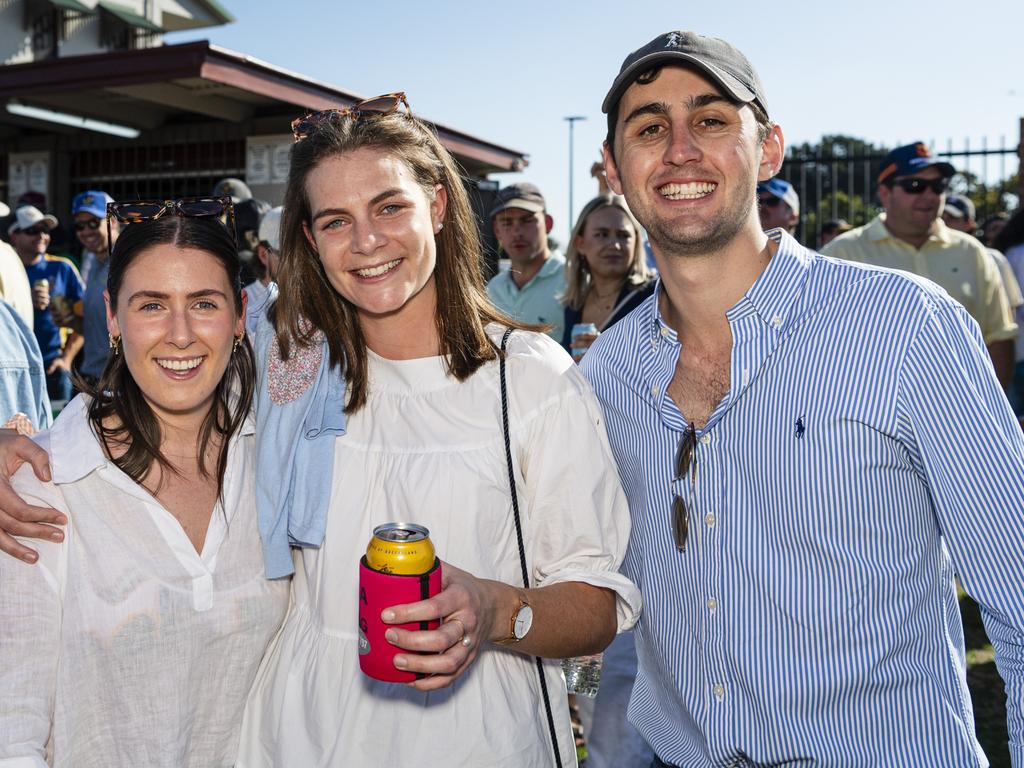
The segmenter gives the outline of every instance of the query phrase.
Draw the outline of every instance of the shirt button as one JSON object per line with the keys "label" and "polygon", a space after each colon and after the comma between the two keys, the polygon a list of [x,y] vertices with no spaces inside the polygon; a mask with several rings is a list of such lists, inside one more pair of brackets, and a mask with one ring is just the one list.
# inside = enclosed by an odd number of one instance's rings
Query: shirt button
{"label": "shirt button", "polygon": [[782,317],[778,316],[774,316],[772,320],[772,324],[777,330],[781,326],[783,321]]}
{"label": "shirt button", "polygon": [[663,326],[660,330],[660,332],[661,336],[667,338],[669,334],[669,330]]}
{"label": "shirt button", "polygon": [[712,513],[707,513],[704,517],[704,521],[707,526],[711,527],[715,525],[716,521],[715,515]]}
{"label": "shirt button", "polygon": [[714,613],[717,609],[718,603],[716,598],[710,597],[706,602],[708,610]]}
{"label": "shirt button", "polygon": [[653,386],[651,389],[652,396],[657,397],[660,395],[660,388],[657,386]]}
{"label": "shirt button", "polygon": [[700,443],[706,445],[710,443],[712,439],[710,433],[706,433],[700,437],[699,440]]}
{"label": "shirt button", "polygon": [[723,701],[725,694],[725,687],[721,684],[716,684],[713,689],[713,693],[715,697],[719,702]]}
{"label": "shirt button", "polygon": [[651,339],[650,343],[652,348],[657,348],[658,344],[656,339]]}

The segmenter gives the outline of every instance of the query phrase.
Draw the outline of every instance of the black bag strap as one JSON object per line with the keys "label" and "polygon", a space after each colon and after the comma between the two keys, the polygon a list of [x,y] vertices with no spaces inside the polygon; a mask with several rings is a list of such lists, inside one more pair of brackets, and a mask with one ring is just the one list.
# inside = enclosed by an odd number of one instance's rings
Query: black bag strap
{"label": "black bag strap", "polygon": [[[501,341],[499,365],[502,415],[505,449],[521,570],[524,588],[530,587],[516,487],[512,457],[508,416],[508,399],[506,381],[506,346],[513,329],[509,328],[505,332]],[[543,660],[539,657],[535,657],[540,683],[540,688],[546,711],[556,766],[562,768],[562,765],[554,720],[545,678]]]}

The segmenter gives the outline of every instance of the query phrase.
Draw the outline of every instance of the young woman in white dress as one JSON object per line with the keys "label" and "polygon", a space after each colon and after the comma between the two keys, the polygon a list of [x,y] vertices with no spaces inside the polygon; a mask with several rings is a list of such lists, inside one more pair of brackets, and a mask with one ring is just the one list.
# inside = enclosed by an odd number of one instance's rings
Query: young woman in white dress
{"label": "young woman in white dress", "polygon": [[49,451],[53,482],[40,482],[26,465],[14,476],[14,488],[31,503],[51,507],[69,518],[63,542],[42,541],[37,566],[0,556],[0,672],[0,766],[222,766],[234,763],[243,706],[259,663],[287,608],[288,582],[265,580],[254,508],[254,431],[250,411],[253,388],[253,355],[244,334],[244,312],[235,247],[224,225],[215,219],[186,218],[169,212],[162,218],[126,226],[112,253],[109,274],[108,323],[113,354],[96,389],[73,400],[38,442]]}
{"label": "young woman in white dress", "polygon": [[[284,208],[280,296],[277,308],[278,345],[297,349],[296,338],[322,331],[332,360],[343,362],[347,381],[345,435],[332,443],[332,491],[322,546],[298,550],[292,609],[257,679],[246,714],[238,766],[552,766],[555,760],[534,656],[543,656],[562,765],[576,764],[558,658],[599,651],[637,616],[640,595],[617,570],[630,533],[628,512],[595,398],[565,351],[544,334],[517,328],[509,338],[506,361],[512,450],[531,586],[523,589],[504,444],[499,377],[499,344],[509,323],[488,303],[480,274],[477,224],[453,160],[428,127],[402,110],[384,113],[324,112],[300,121]],[[444,564],[445,589],[432,600],[395,608],[392,623],[442,619],[438,631],[393,631],[394,645],[416,653],[398,654],[396,665],[430,676],[404,686],[371,680],[359,672],[356,583],[359,562],[375,526],[395,519],[426,525]],[[516,639],[511,627],[526,603],[533,617],[527,633]]]}

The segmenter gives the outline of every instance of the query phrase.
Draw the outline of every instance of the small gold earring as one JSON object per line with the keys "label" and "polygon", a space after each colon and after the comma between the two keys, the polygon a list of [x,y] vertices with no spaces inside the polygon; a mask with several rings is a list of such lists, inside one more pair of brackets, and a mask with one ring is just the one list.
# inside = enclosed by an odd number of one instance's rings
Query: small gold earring
{"label": "small gold earring", "polygon": [[236,353],[239,348],[244,337],[244,331],[234,338],[233,347],[232,353]]}
{"label": "small gold earring", "polygon": [[112,350],[114,356],[117,356],[119,354],[120,348],[121,337],[108,334],[108,342],[110,350]]}

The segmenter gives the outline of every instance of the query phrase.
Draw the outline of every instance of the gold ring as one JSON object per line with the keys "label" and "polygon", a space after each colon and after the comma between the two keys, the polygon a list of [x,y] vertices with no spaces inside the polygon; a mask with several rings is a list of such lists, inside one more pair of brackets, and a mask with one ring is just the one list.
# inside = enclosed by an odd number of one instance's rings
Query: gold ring
{"label": "gold ring", "polygon": [[456,617],[451,617],[453,618],[446,619],[446,623],[451,623],[456,622],[460,625],[461,631],[461,636],[457,642],[461,642],[466,646],[467,633],[465,625],[460,619]]}

